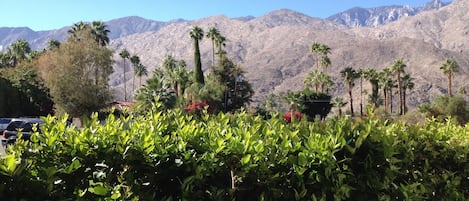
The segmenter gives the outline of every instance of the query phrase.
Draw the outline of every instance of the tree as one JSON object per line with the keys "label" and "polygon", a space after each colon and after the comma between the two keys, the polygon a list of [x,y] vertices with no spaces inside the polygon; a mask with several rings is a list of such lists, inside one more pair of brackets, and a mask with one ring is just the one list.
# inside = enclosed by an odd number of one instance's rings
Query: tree
{"label": "tree", "polygon": [[123,48],[119,54],[123,60],[123,76],[124,82],[123,80],[124,84],[124,101],[127,101],[127,97],[126,82],[126,75],[125,77],[126,71],[126,59],[129,59],[130,57],[130,53],[127,51],[128,50],[124,48],[124,50]]}
{"label": "tree", "polygon": [[402,87],[402,91],[403,99],[402,97],[403,105],[403,113],[405,114],[407,112],[406,95],[407,90],[411,90],[413,89],[415,85],[413,81],[414,80],[409,74],[405,74],[404,76],[403,74],[401,81]]}
{"label": "tree", "polygon": [[448,95],[451,96],[452,96],[452,81],[453,73],[459,71],[459,66],[455,59],[448,59],[440,66],[440,70],[446,75],[447,75],[448,81]]}
{"label": "tree", "polygon": [[323,72],[317,69],[314,70],[310,72],[309,72],[303,81],[305,88],[314,87],[315,92],[319,92],[319,88],[321,84],[321,78],[320,80],[321,75]]}
{"label": "tree", "polygon": [[147,76],[148,74],[148,72],[147,67],[140,63],[135,70],[136,70],[135,73],[138,78],[139,76],[139,86],[143,85],[142,84],[142,76]]}
{"label": "tree", "polygon": [[46,50],[51,51],[55,50],[59,48],[61,44],[58,40],[54,39],[52,39],[48,41],[47,45]]}
{"label": "tree", "polygon": [[45,54],[39,58],[39,67],[46,84],[55,103],[55,107],[59,113],[65,112],[69,114],[73,117],[82,117],[98,110],[104,107],[111,97],[108,84],[110,74],[112,73],[112,51],[97,44],[90,30],[85,30],[76,33],[76,37],[81,39],[76,41],[76,38],[71,37],[56,50]]}
{"label": "tree", "polygon": [[93,21],[91,24],[91,32],[94,37],[95,41],[100,45],[102,46],[106,46],[109,42],[109,38],[108,35],[110,32],[111,31],[107,29],[107,25],[105,25],[105,23],[101,21]]}
{"label": "tree", "polygon": [[138,91],[135,97],[137,102],[136,104],[137,112],[141,111],[142,112],[148,111],[154,105],[157,103],[161,103],[164,109],[170,109],[174,107],[176,103],[176,98],[174,92],[167,90],[170,86],[164,83],[164,72],[157,68],[152,72],[152,77],[147,80],[145,85],[142,86]]}
{"label": "tree", "polygon": [[330,55],[331,48],[328,46],[324,44],[316,43],[318,42],[313,42],[313,43],[310,50],[311,50],[311,53],[315,54],[317,66],[318,69],[320,65],[321,66],[325,68],[327,68],[329,65],[330,67],[331,62],[328,56],[329,53]]}
{"label": "tree", "polygon": [[223,98],[222,102],[223,108],[225,112],[232,111],[236,110],[242,107],[251,101],[251,98],[254,93],[250,84],[245,78],[244,75],[245,72],[236,64],[232,60],[225,56],[223,56],[221,62],[219,62],[223,65],[217,67],[214,72],[215,77],[223,90]]}
{"label": "tree", "polygon": [[342,117],[342,107],[343,107],[347,104],[342,97],[335,97],[332,102],[333,106],[338,108],[339,117]]}
{"label": "tree", "polygon": [[169,82],[175,94],[176,98],[180,97],[179,96],[178,87],[178,74],[176,73],[177,63],[176,59],[173,56],[169,55],[167,56],[166,56],[163,62],[163,67],[165,75],[166,80]]}
{"label": "tree", "polygon": [[364,72],[364,78],[369,81],[371,85],[372,91],[370,95],[369,100],[374,106],[374,107],[378,107],[379,105],[379,73],[374,69],[370,68]]}
{"label": "tree", "polygon": [[109,43],[109,39],[108,35],[110,32],[107,28],[107,27],[103,22],[99,21],[94,21],[90,24],[91,23],[86,23],[82,21],[79,22],[74,24],[71,29],[68,30],[69,35],[74,39],[77,40],[81,40],[80,35],[79,33],[84,31],[85,30],[89,30],[91,33],[91,35],[97,44],[101,46],[105,46]]}
{"label": "tree", "polygon": [[202,68],[200,52],[199,45],[199,41],[203,39],[204,34],[203,30],[200,27],[196,26],[192,28],[192,30],[190,32],[190,36],[193,40],[194,50],[194,57],[195,69],[194,78],[195,82],[196,82],[203,85],[205,83]]}
{"label": "tree", "polygon": [[23,39],[19,39],[19,40],[11,44],[7,51],[9,54],[11,61],[10,60],[11,67],[15,67],[16,65],[22,61],[26,60],[28,57],[29,53],[31,53],[31,49],[28,42],[27,41]]}
{"label": "tree", "polygon": [[213,27],[210,27],[208,32],[207,33],[206,37],[207,37],[211,40],[212,44],[212,66],[215,65],[215,43],[216,39],[220,37],[221,36],[219,30],[218,32],[217,28],[212,26]]}
{"label": "tree", "polygon": [[136,72],[136,68],[139,66],[140,62],[140,58],[136,55],[134,55],[130,57],[130,61],[131,61],[133,68],[133,70],[134,74],[133,72],[132,87],[132,93],[134,92],[135,88],[135,82]]}
{"label": "tree", "polygon": [[353,117],[354,116],[353,103],[352,91],[354,84],[355,79],[359,78],[358,77],[358,73],[351,67],[347,67],[340,72],[342,79],[343,77],[344,82],[348,87],[349,99],[351,116]]}
{"label": "tree", "polygon": [[360,79],[360,108],[360,116],[363,116],[363,94],[364,96],[363,91],[363,79],[365,75],[365,71],[363,69],[359,69],[357,72],[357,74]]}
{"label": "tree", "polygon": [[406,72],[405,71],[404,69],[406,66],[402,59],[397,59],[393,64],[391,68],[392,71],[396,76],[397,85],[399,97],[399,108],[398,112],[400,116],[401,115],[404,113],[403,96],[402,91],[402,87],[401,82],[402,84],[401,78],[401,74]]}

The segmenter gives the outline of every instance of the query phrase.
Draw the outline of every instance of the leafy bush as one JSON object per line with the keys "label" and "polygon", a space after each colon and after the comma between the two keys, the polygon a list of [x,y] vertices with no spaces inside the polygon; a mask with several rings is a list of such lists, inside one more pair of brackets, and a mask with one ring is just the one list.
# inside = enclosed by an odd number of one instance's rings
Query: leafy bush
{"label": "leafy bush", "polygon": [[432,117],[441,119],[445,119],[449,117],[452,117],[457,120],[461,124],[466,124],[469,120],[469,107],[467,103],[462,96],[457,96],[452,97],[448,96],[438,96],[433,104],[424,104],[419,107],[419,110],[427,115],[427,117]]}
{"label": "leafy bush", "polygon": [[406,125],[398,123],[387,123],[371,117],[358,124],[352,119],[331,119],[325,122],[301,122],[287,125],[279,114],[268,120],[242,113],[193,116],[180,111],[158,111],[139,117],[117,118],[111,115],[104,125],[100,125],[96,116],[81,129],[66,126],[65,121],[48,117],[42,129],[43,135],[34,134],[30,142],[20,141],[7,148],[7,155],[0,160],[0,200],[51,200],[449,200],[467,200],[469,196],[469,162],[469,127],[463,127],[447,122],[428,121],[422,125]]}

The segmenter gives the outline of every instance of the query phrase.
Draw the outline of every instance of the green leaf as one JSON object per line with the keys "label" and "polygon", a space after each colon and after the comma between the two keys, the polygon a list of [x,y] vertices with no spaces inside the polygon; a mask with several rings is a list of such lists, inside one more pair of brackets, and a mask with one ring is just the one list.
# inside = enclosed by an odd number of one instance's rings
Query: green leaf
{"label": "green leaf", "polygon": [[251,154],[248,154],[244,156],[241,160],[241,164],[244,165],[248,163],[249,163],[249,162],[251,158]]}
{"label": "green leaf", "polygon": [[305,153],[304,152],[300,152],[298,155],[298,165],[301,166],[306,166],[308,163],[307,157]]}
{"label": "green leaf", "polygon": [[81,167],[81,165],[80,161],[76,158],[75,157],[72,161],[72,162],[67,168],[65,172],[68,173],[68,174],[73,172]]}
{"label": "green leaf", "polygon": [[108,193],[108,189],[102,186],[97,186],[93,187],[89,187],[88,190],[92,193],[94,194],[103,196],[107,194]]}

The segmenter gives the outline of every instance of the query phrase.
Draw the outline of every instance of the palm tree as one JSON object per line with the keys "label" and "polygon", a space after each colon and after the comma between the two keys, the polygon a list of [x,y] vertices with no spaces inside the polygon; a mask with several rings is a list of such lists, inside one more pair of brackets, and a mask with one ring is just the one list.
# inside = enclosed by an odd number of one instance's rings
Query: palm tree
{"label": "palm tree", "polygon": [[178,89],[178,78],[176,73],[177,63],[176,59],[173,56],[169,55],[167,56],[166,56],[163,62],[163,66],[165,74],[165,77],[168,81],[172,87],[175,93],[177,99],[179,94]]}
{"label": "palm tree", "polygon": [[440,70],[448,77],[448,95],[451,96],[452,96],[452,81],[453,73],[459,71],[459,66],[455,59],[448,59],[440,66]]}
{"label": "palm tree", "polygon": [[333,105],[338,108],[339,116],[340,117],[342,117],[342,107],[343,107],[347,104],[342,97],[335,97],[332,102]]}
{"label": "palm tree", "polygon": [[352,88],[353,88],[355,79],[358,78],[358,73],[351,67],[347,67],[340,72],[340,73],[345,83],[348,87],[349,99],[351,116],[353,117],[354,115],[353,105]]}
{"label": "palm tree", "polygon": [[132,63],[134,74],[133,73],[132,86],[132,93],[133,93],[135,89],[134,85],[135,85],[136,69],[139,66],[140,62],[140,58],[136,55],[134,55],[130,57],[130,62]]}
{"label": "palm tree", "polygon": [[402,59],[399,59],[395,61],[391,68],[392,72],[396,75],[397,85],[399,97],[399,108],[398,113],[399,111],[399,115],[402,115],[404,111],[403,98],[401,80],[401,74],[406,72],[405,71],[404,69],[406,66]]}
{"label": "palm tree", "polygon": [[200,54],[199,44],[199,40],[202,40],[204,33],[202,29],[200,27],[196,26],[192,28],[192,29],[190,32],[190,36],[193,40],[194,48],[194,54],[195,70],[194,77],[196,82],[203,85],[205,83],[203,74],[201,61]]}
{"label": "palm tree", "polygon": [[143,85],[142,84],[141,81],[142,83],[142,76],[147,76],[148,74],[148,72],[147,67],[140,63],[139,63],[136,69],[135,68],[135,73],[139,78],[139,86]]}
{"label": "palm tree", "polygon": [[11,61],[12,67],[15,67],[18,63],[27,59],[29,53],[30,54],[31,53],[31,49],[28,42],[27,41],[23,39],[19,39],[19,40],[11,44],[7,51],[9,53]]}
{"label": "palm tree", "polygon": [[126,76],[125,78],[126,70],[126,59],[129,59],[130,58],[130,54],[124,47],[124,50],[123,48],[119,54],[124,61],[123,69],[124,85],[124,101],[127,101],[127,97],[126,82]]}
{"label": "palm tree", "polygon": [[82,21],[81,21],[77,23],[75,23],[72,27],[72,28],[67,31],[70,35],[71,36],[74,38],[78,39],[78,34],[82,31],[90,27],[89,24],[86,23]]}
{"label": "palm tree", "polygon": [[370,68],[364,72],[364,78],[370,82],[372,90],[370,97],[369,95],[369,101],[375,106],[373,107],[378,107],[379,105],[379,73],[374,69]]}
{"label": "palm tree", "polygon": [[316,55],[315,57],[316,57],[317,68],[319,68],[319,66],[326,68],[331,64],[331,62],[328,56],[329,53],[330,55],[331,48],[328,46],[324,44],[316,43],[318,42],[313,42],[313,43],[310,50],[311,52],[312,53]]}
{"label": "palm tree", "polygon": [[93,21],[91,25],[91,32],[97,43],[102,46],[106,46],[109,42],[109,38],[108,35],[110,32],[111,31],[107,29],[107,25],[105,25],[105,23],[101,21]]}
{"label": "palm tree", "polygon": [[212,44],[212,65],[214,65],[215,61],[214,63],[215,57],[215,41],[219,36],[220,38],[220,32],[216,29],[218,28],[211,26],[213,27],[210,27],[208,32],[207,33],[206,37],[207,37],[211,40]]}
{"label": "palm tree", "polygon": [[319,76],[319,80],[321,88],[321,93],[328,93],[330,87],[334,85],[334,84],[330,76],[327,74],[323,72],[321,72]]}
{"label": "palm tree", "polygon": [[45,48],[49,51],[51,51],[59,48],[61,44],[58,40],[54,39],[50,39],[52,40],[49,40],[47,44],[47,48]]}
{"label": "palm tree", "polygon": [[408,74],[404,74],[401,81],[403,94],[403,113],[405,114],[407,111],[406,98],[406,94],[407,90],[411,90],[413,89],[415,85],[413,81],[415,79]]}
{"label": "palm tree", "polygon": [[303,81],[304,84],[306,88],[313,87],[314,85],[315,92],[317,92],[319,91],[320,83],[321,85],[320,79],[320,75],[322,72],[316,69],[307,74],[307,75]]}
{"label": "palm tree", "polygon": [[360,115],[363,116],[363,94],[364,96],[363,89],[363,79],[365,75],[365,71],[363,69],[359,69],[357,72],[357,74],[360,79]]}

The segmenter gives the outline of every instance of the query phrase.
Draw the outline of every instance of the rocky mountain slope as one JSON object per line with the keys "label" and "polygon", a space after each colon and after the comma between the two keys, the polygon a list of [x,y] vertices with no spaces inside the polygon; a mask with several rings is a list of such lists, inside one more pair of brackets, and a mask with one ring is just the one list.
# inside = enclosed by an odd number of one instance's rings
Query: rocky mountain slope
{"label": "rocky mountain slope", "polygon": [[419,7],[414,8],[407,5],[399,6],[385,6],[373,8],[364,8],[358,7],[352,8],[343,12],[333,15],[327,18],[328,20],[351,27],[375,27],[390,23],[398,20],[405,17],[413,16],[426,11],[435,10],[445,6],[449,4],[444,2],[440,0],[433,0]]}
{"label": "rocky mountain slope", "polygon": [[[346,90],[340,77],[340,70],[348,66],[356,68],[372,68],[381,69],[392,64],[394,60],[402,58],[407,65],[406,71],[414,77],[416,86],[408,95],[408,102],[411,107],[430,101],[436,96],[446,92],[446,77],[440,72],[439,67],[446,58],[455,58],[461,68],[454,80],[455,92],[460,87],[469,87],[469,41],[467,40],[469,15],[465,12],[469,9],[469,3],[465,0],[456,0],[454,3],[436,10],[425,12],[415,16],[410,16],[377,28],[352,28],[326,20],[311,17],[289,10],[281,10],[272,12],[257,18],[252,17],[232,19],[222,15],[191,21],[181,20],[167,23],[145,22],[141,25],[137,23],[141,18],[134,17],[119,19],[124,21],[107,22],[114,34],[109,47],[116,51],[115,58],[116,62],[110,83],[118,99],[123,97],[123,72],[118,53],[122,48],[126,48],[133,54],[139,55],[144,65],[149,66],[149,72],[161,65],[165,55],[172,55],[187,62],[189,68],[193,68],[193,51],[189,32],[192,27],[197,25],[206,30],[215,25],[227,39],[226,47],[229,57],[233,58],[246,72],[246,77],[252,84],[255,91],[254,101],[259,104],[269,93],[284,93],[288,91],[297,90],[303,87],[302,81],[307,73],[314,69],[314,58],[310,51],[310,45],[316,41],[330,46],[332,65],[325,71],[333,77],[336,87],[332,92],[334,96],[346,96]],[[211,42],[206,38],[200,42],[203,67],[208,74],[211,63]],[[133,72],[128,68],[126,75],[128,89],[132,82]],[[358,87],[355,87],[354,95],[357,99],[360,93]],[[7,35],[0,30],[0,39],[5,39]],[[113,29],[114,25],[129,26],[125,28]],[[370,92],[370,85],[365,81],[364,88]],[[28,29],[18,30],[18,31],[28,32]]]}

